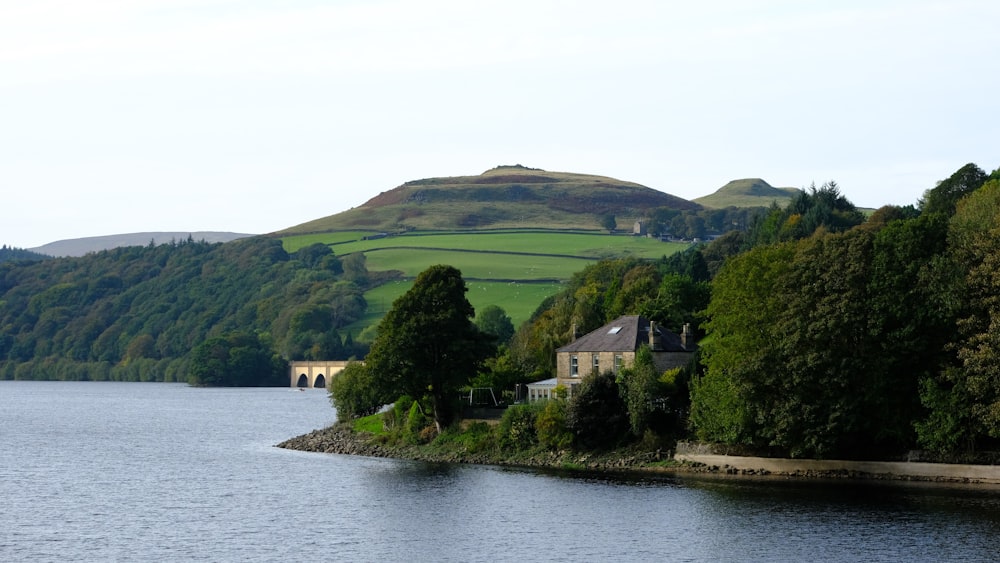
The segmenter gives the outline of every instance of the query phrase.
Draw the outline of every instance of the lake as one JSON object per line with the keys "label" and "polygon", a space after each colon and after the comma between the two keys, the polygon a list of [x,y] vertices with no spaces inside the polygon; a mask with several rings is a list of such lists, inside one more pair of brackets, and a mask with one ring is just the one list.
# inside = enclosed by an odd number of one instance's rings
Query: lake
{"label": "lake", "polygon": [[1000,488],[981,486],[681,476],[627,478],[294,452],[273,447],[277,442],[331,424],[336,416],[323,390],[193,388],[182,384],[0,381],[0,561],[725,561],[995,561],[1000,547]]}

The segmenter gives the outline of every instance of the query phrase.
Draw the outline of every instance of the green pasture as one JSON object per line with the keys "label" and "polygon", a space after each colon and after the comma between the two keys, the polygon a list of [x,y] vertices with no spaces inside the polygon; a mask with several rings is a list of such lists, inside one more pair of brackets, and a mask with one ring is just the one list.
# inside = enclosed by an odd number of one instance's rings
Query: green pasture
{"label": "green pasture", "polygon": [[[488,305],[499,305],[510,316],[515,327],[527,320],[543,300],[559,291],[563,286],[558,283],[528,283],[481,281],[467,281],[468,290],[467,296],[470,302],[477,311]],[[389,309],[395,300],[412,286],[412,280],[401,280],[382,285],[365,293],[368,308],[363,318],[345,328],[343,332],[349,331],[357,338],[364,329],[377,324]]]}
{"label": "green pasture", "polygon": [[[336,232],[330,232],[282,237],[283,246],[287,252],[293,253],[304,247],[317,243],[321,243],[329,245],[337,245],[346,242],[358,241],[364,237],[375,233],[368,231],[340,231]],[[342,254],[342,252],[334,252],[337,254]]]}
{"label": "green pasture", "polygon": [[469,252],[412,248],[394,248],[365,252],[368,270],[374,271],[400,270],[406,277],[414,277],[432,265],[439,264],[451,265],[461,270],[464,278],[508,280],[564,280],[581,270],[594,261],[576,258],[535,255],[496,254],[484,252]]}
{"label": "green pasture", "polygon": [[526,321],[544,299],[558,292],[562,285],[552,280],[565,280],[599,259],[625,257],[655,259],[686,249],[686,244],[666,243],[653,239],[591,231],[494,230],[462,232],[414,232],[371,240],[362,240],[370,231],[343,231],[283,237],[283,243],[288,253],[315,243],[330,244],[337,256],[364,252],[368,271],[400,271],[408,280],[392,282],[366,292],[368,309],[364,317],[346,328],[357,338],[366,328],[377,324],[398,297],[411,287],[413,278],[433,264],[446,264],[458,268],[469,285],[468,299],[476,309],[492,304],[502,307],[517,326]]}
{"label": "green pasture", "polygon": [[[682,250],[686,245],[678,243],[665,243],[651,238],[622,235],[610,235],[606,233],[515,231],[503,232],[482,232],[425,234],[415,233],[365,241],[359,240],[337,245],[334,249],[337,255],[387,248],[423,248],[567,255],[595,259],[630,256],[654,259]],[[320,239],[313,242],[325,242]],[[320,235],[306,235],[311,237]]]}

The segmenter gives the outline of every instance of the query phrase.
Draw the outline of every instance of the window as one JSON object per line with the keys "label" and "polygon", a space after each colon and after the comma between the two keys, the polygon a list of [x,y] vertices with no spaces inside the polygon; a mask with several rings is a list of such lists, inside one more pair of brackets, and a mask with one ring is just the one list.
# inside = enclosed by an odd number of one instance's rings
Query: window
{"label": "window", "polygon": [[609,329],[608,334],[613,335],[617,334],[621,331],[622,327],[618,326],[616,326]]}
{"label": "window", "polygon": [[623,364],[623,356],[620,354],[615,354],[614,359],[614,373],[617,374],[621,368]]}
{"label": "window", "polygon": [[579,374],[578,369],[578,356],[574,355],[571,355],[570,360],[570,377],[578,377]]}
{"label": "window", "polygon": [[593,354],[592,357],[592,368],[593,372],[598,373],[600,368],[599,361],[599,354]]}

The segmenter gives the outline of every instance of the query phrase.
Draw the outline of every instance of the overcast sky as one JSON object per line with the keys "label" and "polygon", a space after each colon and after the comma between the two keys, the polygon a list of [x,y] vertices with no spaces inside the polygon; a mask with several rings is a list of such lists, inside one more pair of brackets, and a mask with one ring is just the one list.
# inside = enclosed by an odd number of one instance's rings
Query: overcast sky
{"label": "overcast sky", "polygon": [[473,174],[504,164],[613,176],[688,199],[710,194],[732,179],[759,176],[775,186],[805,187],[834,179],[857,206],[915,203],[924,191],[970,161],[989,171],[1000,166],[1000,32],[1000,2],[947,0],[801,2],[789,0],[671,2],[662,0],[570,1],[544,0],[299,1],[173,0],[0,0],[0,244],[29,248],[64,239],[133,232],[205,230],[266,233],[346,210],[412,179]]}

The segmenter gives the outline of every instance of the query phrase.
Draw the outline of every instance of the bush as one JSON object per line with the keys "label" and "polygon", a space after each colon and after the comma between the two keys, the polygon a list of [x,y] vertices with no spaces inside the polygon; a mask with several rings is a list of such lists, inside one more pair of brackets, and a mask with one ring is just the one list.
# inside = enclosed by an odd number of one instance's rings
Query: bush
{"label": "bush", "polygon": [[413,398],[407,395],[403,395],[393,403],[392,408],[383,413],[383,425],[386,431],[391,432],[400,431],[404,428],[410,409],[414,402]]}
{"label": "bush", "polygon": [[[430,425],[430,420],[423,413],[418,402],[414,401],[411,406],[406,420],[406,424],[403,430],[403,437],[406,442],[413,444],[427,443],[434,438],[436,428]],[[431,433],[426,432],[430,429]]]}
{"label": "bush", "polygon": [[566,401],[556,399],[545,402],[535,421],[535,429],[538,440],[543,446],[555,450],[566,450],[572,445],[573,435],[568,429],[566,423]]}
{"label": "bush", "polygon": [[535,430],[535,423],[537,416],[541,409],[537,403],[522,405],[515,405],[506,409],[498,426],[500,447],[511,449],[528,449],[539,443]]}

